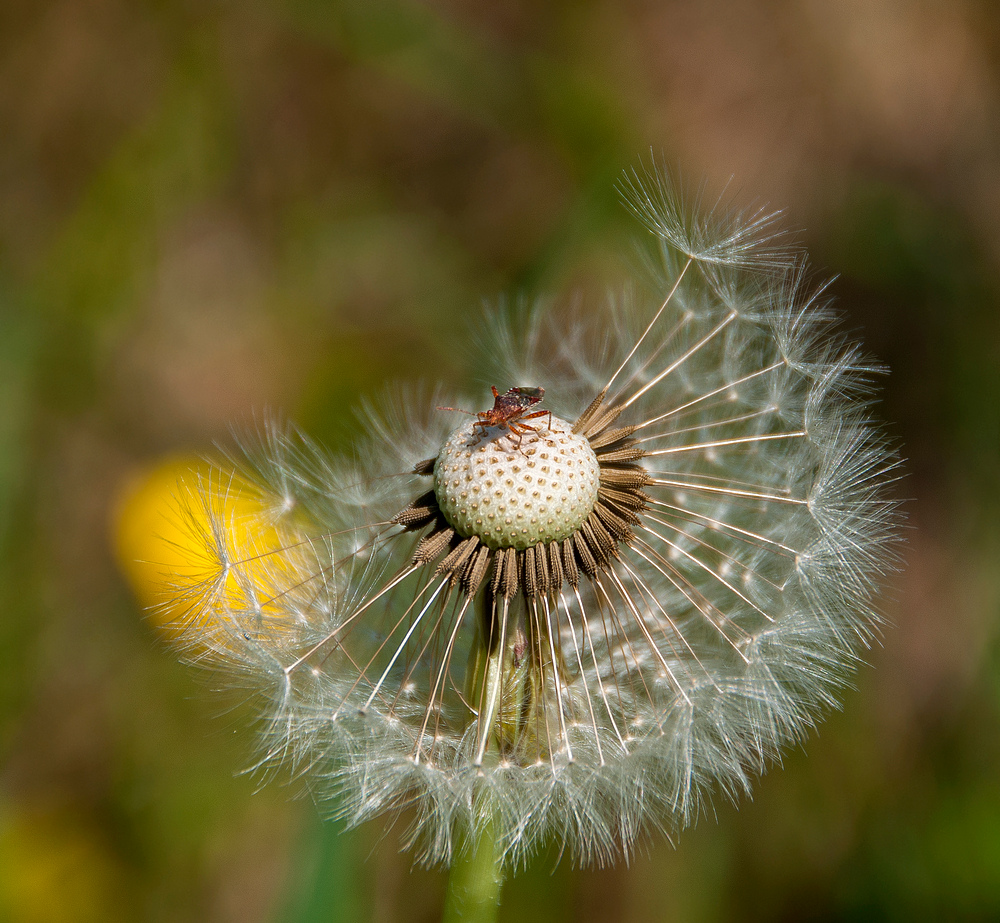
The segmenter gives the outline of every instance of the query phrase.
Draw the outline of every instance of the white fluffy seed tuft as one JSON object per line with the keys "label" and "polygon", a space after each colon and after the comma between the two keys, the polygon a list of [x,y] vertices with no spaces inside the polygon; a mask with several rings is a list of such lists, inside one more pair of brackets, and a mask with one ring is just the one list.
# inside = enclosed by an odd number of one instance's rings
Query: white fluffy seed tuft
{"label": "white fluffy seed tuft", "polygon": [[[581,863],[601,865],[632,852],[645,833],[678,831],[709,810],[713,794],[737,799],[769,764],[811,732],[879,632],[878,587],[896,566],[900,516],[892,488],[899,460],[869,416],[872,365],[831,326],[822,286],[811,290],[802,258],[781,248],[767,213],[692,215],[657,177],[634,183],[661,258],[651,269],[652,289],[635,288],[600,312],[494,311],[473,366],[487,382],[538,382],[548,405],[574,420],[603,394],[642,459],[600,445],[602,495],[593,515],[600,526],[616,507],[631,533],[605,561],[587,554],[588,541],[538,553],[538,547],[580,530],[599,535],[588,521],[600,481],[592,449],[561,420],[536,417],[521,431],[473,423],[453,432],[449,406],[473,406],[467,395],[435,392],[370,408],[364,439],[347,454],[329,454],[290,429],[270,427],[213,475],[190,519],[197,552],[173,589],[189,610],[180,626],[192,660],[232,671],[232,684],[264,692],[263,768],[286,762],[314,784],[352,825],[407,806],[419,860],[448,863],[466,832],[489,829],[507,866],[517,866],[550,841]],[[574,502],[549,507],[548,479],[558,470],[575,472]],[[253,491],[260,511],[244,529],[232,512],[242,490]],[[530,578],[533,561],[537,593],[508,589]],[[635,479],[642,483],[642,505],[627,502]],[[495,649],[487,647],[485,628],[500,628]],[[437,458],[432,496],[425,460]]]}

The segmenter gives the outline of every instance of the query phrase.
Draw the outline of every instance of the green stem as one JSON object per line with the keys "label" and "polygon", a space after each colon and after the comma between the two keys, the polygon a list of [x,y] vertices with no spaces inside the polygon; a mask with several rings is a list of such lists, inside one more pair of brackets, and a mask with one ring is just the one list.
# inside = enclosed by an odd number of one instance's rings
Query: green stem
{"label": "green stem", "polygon": [[366,881],[362,870],[355,836],[338,821],[323,821],[311,816],[303,833],[293,867],[299,872],[291,882],[287,905],[276,918],[287,923],[353,923],[366,917],[363,910]]}
{"label": "green stem", "polygon": [[494,923],[498,918],[501,889],[504,877],[500,852],[497,847],[493,824],[487,822],[479,829],[471,833],[468,840],[456,852],[449,878],[442,923]]}

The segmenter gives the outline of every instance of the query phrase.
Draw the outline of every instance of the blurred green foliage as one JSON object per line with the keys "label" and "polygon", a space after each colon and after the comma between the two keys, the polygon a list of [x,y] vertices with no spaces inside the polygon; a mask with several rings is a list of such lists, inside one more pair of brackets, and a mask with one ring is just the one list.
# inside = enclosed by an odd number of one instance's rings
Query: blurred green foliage
{"label": "blurred green foliage", "polygon": [[444,878],[397,855],[398,830],[320,825],[301,783],[262,786],[234,772],[251,762],[246,707],[213,698],[158,639],[116,571],[106,536],[123,486],[134,471],[173,451],[204,451],[234,423],[277,411],[331,443],[351,434],[355,404],[391,382],[475,375],[460,350],[486,296],[570,292],[597,300],[628,271],[628,217],[617,201],[615,178],[650,148],[716,190],[735,172],[738,189],[786,204],[818,260],[842,276],[834,288],[849,323],[892,370],[880,408],[910,459],[904,494],[913,497],[909,568],[886,605],[893,624],[840,714],[761,782],[754,802],[718,808],[672,847],[655,842],[626,868],[574,871],[553,851],[506,885],[502,920],[989,920],[1000,917],[1000,575],[997,521],[1000,460],[1000,154],[988,126],[999,124],[998,16],[990,4],[870,5],[851,22],[809,4],[731,4],[723,14],[695,4],[384,2],[185,3],[180,0],[13,0],[0,10],[0,860],[0,919],[18,921],[435,920]]}

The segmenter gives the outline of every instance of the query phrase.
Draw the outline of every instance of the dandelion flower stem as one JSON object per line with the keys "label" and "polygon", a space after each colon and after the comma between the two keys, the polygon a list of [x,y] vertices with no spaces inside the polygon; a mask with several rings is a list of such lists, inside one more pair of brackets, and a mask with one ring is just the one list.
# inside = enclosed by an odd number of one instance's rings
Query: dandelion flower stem
{"label": "dandelion flower stem", "polygon": [[498,847],[494,824],[488,821],[469,833],[463,848],[459,849],[456,853],[449,877],[442,923],[494,923],[498,917],[503,879],[502,855]]}

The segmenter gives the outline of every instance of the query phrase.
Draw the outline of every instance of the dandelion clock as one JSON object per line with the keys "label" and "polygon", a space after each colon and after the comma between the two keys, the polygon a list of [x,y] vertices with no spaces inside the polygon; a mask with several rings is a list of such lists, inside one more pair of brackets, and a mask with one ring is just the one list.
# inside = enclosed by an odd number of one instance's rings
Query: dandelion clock
{"label": "dandelion clock", "polygon": [[[783,246],[769,213],[689,212],[662,176],[653,171],[626,181],[626,198],[655,237],[652,277],[600,310],[569,317],[544,310],[491,313],[477,369],[487,382],[480,390],[455,390],[450,382],[368,407],[363,442],[326,451],[287,426],[272,425],[227,458],[198,490],[198,560],[176,578],[175,594],[184,600],[183,636],[191,657],[265,694],[262,765],[287,763],[352,823],[408,808],[411,845],[420,861],[446,864],[471,854],[483,904],[494,903],[503,870],[523,862],[544,842],[554,842],[581,864],[603,864],[624,856],[650,831],[675,832],[694,820],[711,795],[738,797],[786,745],[801,739],[829,707],[879,627],[875,595],[894,558],[899,516],[888,490],[898,461],[869,417],[871,364],[832,328],[823,286],[812,283],[800,254]],[[243,522],[229,521],[238,494]]]}

